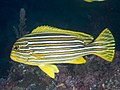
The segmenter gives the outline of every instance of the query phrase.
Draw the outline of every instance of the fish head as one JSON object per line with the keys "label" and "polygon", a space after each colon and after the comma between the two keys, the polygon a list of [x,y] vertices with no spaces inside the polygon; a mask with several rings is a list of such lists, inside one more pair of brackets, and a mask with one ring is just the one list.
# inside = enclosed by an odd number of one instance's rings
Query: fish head
{"label": "fish head", "polygon": [[18,40],[14,43],[14,44],[11,51],[10,58],[14,61],[23,63],[27,61],[30,53],[27,43],[27,42],[24,41],[22,42]]}

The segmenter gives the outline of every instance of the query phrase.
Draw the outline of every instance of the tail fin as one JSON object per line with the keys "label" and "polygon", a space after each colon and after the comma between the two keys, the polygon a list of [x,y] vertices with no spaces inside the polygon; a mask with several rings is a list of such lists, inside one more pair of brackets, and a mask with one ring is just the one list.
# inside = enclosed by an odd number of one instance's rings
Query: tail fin
{"label": "tail fin", "polygon": [[96,52],[95,54],[95,52],[91,54],[94,54],[98,56],[99,56],[107,61],[112,62],[113,58],[114,58],[115,46],[115,42],[114,38],[112,34],[107,27],[104,31],[103,29],[103,32],[96,38],[92,44],[99,47],[99,46],[103,46],[104,47],[100,50],[100,47],[99,50],[98,48],[99,52]]}

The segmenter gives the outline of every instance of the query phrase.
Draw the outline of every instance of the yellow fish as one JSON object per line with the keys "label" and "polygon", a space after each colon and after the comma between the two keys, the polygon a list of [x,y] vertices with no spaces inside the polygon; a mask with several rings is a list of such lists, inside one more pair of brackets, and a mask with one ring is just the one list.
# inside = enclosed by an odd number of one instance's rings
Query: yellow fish
{"label": "yellow fish", "polygon": [[102,2],[106,0],[104,0],[83,0],[86,2]]}
{"label": "yellow fish", "polygon": [[82,64],[86,63],[86,60],[82,57],[86,55],[94,54],[110,62],[113,60],[115,48],[115,43],[113,35],[111,33],[107,27],[95,40],[91,35],[89,35],[81,32],[77,32],[69,30],[63,30],[61,29],[48,26],[40,26],[35,29],[29,34],[28,34],[17,40],[13,46],[10,57],[11,57],[11,59],[17,62],[23,63],[25,64],[37,66],[42,70],[49,76],[52,78],[55,78],[55,73],[58,73],[59,71],[59,70],[55,64],[63,63],[74,64]]}

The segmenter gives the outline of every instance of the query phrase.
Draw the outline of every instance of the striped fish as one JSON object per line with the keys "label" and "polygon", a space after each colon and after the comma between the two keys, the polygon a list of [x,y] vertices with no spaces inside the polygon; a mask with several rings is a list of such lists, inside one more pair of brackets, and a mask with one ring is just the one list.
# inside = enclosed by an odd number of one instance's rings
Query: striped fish
{"label": "striped fish", "polygon": [[86,2],[90,2],[88,3],[93,2],[103,2],[107,0],[83,0]]}
{"label": "striped fish", "polygon": [[56,73],[60,72],[55,64],[63,63],[76,64],[82,64],[86,63],[86,61],[83,57],[83,56],[91,54],[94,54],[110,62],[113,60],[115,48],[115,43],[113,35],[111,33],[107,27],[95,40],[91,35],[89,35],[81,32],[77,32],[68,30],[64,30],[47,26],[40,26],[35,29],[29,34],[28,34],[17,40],[13,46],[11,53],[11,59],[17,62],[24,63],[24,64],[33,65],[37,66],[42,70],[49,76],[52,78],[54,78]]}

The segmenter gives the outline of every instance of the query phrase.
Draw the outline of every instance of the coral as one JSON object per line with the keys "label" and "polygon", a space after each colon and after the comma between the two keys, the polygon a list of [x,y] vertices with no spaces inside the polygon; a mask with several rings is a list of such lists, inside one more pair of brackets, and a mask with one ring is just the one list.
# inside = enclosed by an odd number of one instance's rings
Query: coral
{"label": "coral", "polygon": [[29,32],[25,32],[27,31],[26,28],[27,27],[26,24],[26,17],[25,19],[26,13],[24,8],[21,8],[20,11],[20,16],[19,23],[18,27],[13,26],[13,29],[17,38],[19,38],[28,33]]}

